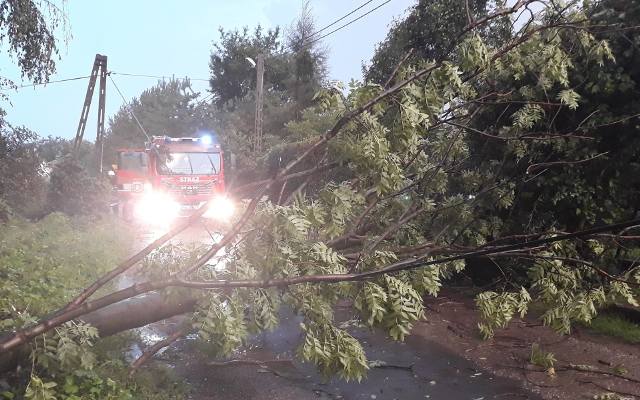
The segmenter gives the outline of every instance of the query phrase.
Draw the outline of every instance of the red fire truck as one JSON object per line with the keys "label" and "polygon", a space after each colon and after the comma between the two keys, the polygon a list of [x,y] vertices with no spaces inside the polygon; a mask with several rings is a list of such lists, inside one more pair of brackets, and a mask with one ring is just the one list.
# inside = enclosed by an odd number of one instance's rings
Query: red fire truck
{"label": "red fire truck", "polygon": [[223,221],[229,219],[233,213],[233,204],[225,195],[223,152],[219,143],[214,142],[210,136],[180,138],[160,137],[154,136],[144,149],[119,149],[117,163],[114,167],[114,186],[117,190],[119,207],[125,218],[132,219],[146,224],[161,225],[169,224],[178,217],[187,215],[203,206],[212,199],[209,207],[204,216]]}

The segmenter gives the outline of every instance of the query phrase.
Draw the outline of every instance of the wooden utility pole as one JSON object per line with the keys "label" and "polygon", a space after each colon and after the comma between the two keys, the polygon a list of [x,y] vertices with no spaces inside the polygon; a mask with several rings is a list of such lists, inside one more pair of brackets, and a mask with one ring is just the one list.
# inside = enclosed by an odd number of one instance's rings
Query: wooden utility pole
{"label": "wooden utility pole", "polygon": [[103,145],[104,133],[105,111],[106,83],[107,71],[107,56],[96,54],[86,93],[79,123],[78,125],[73,149],[76,154],[82,143],[85,129],[95,87],[99,75],[99,97],[96,142],[96,155],[99,171],[102,172],[102,165]]}
{"label": "wooden utility pole", "polygon": [[264,66],[264,54],[258,54],[256,68],[257,77],[256,82],[256,101],[255,124],[255,137],[254,150],[257,154],[261,152],[262,144],[263,106],[263,88]]}

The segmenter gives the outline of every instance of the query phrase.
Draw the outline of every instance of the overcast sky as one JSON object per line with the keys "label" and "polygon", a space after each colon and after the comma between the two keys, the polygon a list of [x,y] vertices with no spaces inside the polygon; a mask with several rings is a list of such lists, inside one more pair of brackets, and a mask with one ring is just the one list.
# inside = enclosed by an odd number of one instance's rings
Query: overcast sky
{"label": "overcast sky", "polygon": [[[218,27],[229,29],[260,24],[265,27],[289,26],[300,12],[302,0],[191,0],[185,1],[121,0],[101,1],[69,0],[67,5],[72,37],[67,46],[62,51],[53,80],[89,75],[95,54],[100,53],[108,56],[108,67],[111,71],[137,74],[162,75],[208,79],[208,63],[212,41],[218,38]],[[24,125],[43,136],[51,135],[72,138],[75,133],[86,90],[87,79],[9,92],[10,104],[3,104],[8,120],[14,125]],[[351,25],[327,37],[324,42],[329,50],[330,78],[345,81],[361,78],[361,65],[371,58],[376,44],[385,38],[390,22],[404,14],[416,0],[392,0],[379,9]],[[366,0],[311,0],[318,27],[323,27],[362,4]],[[156,79],[113,75],[117,84],[128,99],[138,95],[145,89],[156,84]],[[107,117],[113,115],[122,104],[122,100],[107,80]],[[0,75],[12,78],[20,85],[19,72],[6,56],[0,60]],[[95,136],[97,93],[96,89],[85,137],[94,140]],[[374,0],[364,8],[335,27],[385,2],[385,0]],[[194,89],[204,92],[208,86],[207,82],[193,81]]]}

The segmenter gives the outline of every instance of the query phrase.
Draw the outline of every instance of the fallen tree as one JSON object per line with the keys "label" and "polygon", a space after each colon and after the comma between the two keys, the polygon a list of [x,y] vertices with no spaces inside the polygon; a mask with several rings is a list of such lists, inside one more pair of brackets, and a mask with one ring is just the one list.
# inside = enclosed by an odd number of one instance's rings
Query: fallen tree
{"label": "fallen tree", "polygon": [[[470,14],[468,25],[438,60],[422,60],[419,67],[395,68],[387,87],[364,85],[354,88],[347,98],[332,88],[317,95],[320,111],[341,114],[334,126],[270,179],[256,184],[255,195],[218,243],[175,266],[165,269],[158,277],[97,297],[97,290],[150,254],[186,226],[198,220],[197,214],[95,282],[61,310],[0,338],[0,352],[8,353],[72,321],[85,320],[105,335],[193,309],[191,330],[216,352],[227,355],[239,346],[250,329],[270,329],[277,325],[277,309],[284,302],[303,317],[304,340],[299,349],[303,359],[314,363],[326,374],[337,373],[348,379],[362,379],[368,367],[363,349],[355,338],[333,324],[332,307],[341,298],[351,299],[363,322],[386,330],[393,339],[401,340],[409,333],[413,322],[424,316],[422,295],[436,295],[444,280],[464,270],[466,257],[485,256],[509,261],[525,271],[514,278],[507,275],[499,291],[483,293],[476,299],[482,316],[481,333],[488,337],[518,314],[524,315],[533,299],[546,306],[543,322],[567,333],[573,320],[589,321],[601,307],[613,301],[637,302],[640,271],[635,263],[621,270],[618,262],[629,255],[629,244],[638,239],[628,232],[640,224],[632,209],[622,210],[616,219],[601,217],[589,220],[595,222],[563,233],[570,224],[559,226],[549,223],[538,230],[514,230],[508,221],[518,194],[545,177],[544,173],[560,165],[573,169],[586,168],[595,158],[597,148],[571,145],[600,128],[618,124],[620,120],[602,121],[583,132],[585,120],[576,120],[573,129],[555,127],[557,115],[578,110],[580,97],[571,86],[574,64],[607,65],[613,56],[607,42],[595,37],[586,10],[572,4],[561,8],[552,2],[546,4],[544,14],[535,18],[529,7],[535,1],[520,0],[515,5],[476,19]],[[329,182],[314,197],[298,194],[283,206],[261,200],[274,185],[334,167],[330,164],[293,172],[309,155],[325,149],[353,173],[345,182]],[[515,13],[532,14],[521,29],[499,47],[490,46],[476,32],[493,22]],[[161,299],[169,288],[199,289],[198,298],[169,305]],[[502,143],[499,161],[482,159],[494,148],[493,139]],[[145,354],[143,361],[171,340],[164,340]],[[222,258],[228,266],[220,272],[211,267]]]}

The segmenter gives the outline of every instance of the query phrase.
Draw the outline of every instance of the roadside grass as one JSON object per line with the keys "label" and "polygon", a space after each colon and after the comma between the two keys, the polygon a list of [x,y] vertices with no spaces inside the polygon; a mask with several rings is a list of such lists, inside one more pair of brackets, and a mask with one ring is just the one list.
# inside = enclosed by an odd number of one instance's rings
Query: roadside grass
{"label": "roadside grass", "polygon": [[[634,344],[640,344],[640,324],[636,322],[636,318],[625,316],[620,310],[610,309],[605,309],[600,311],[598,315],[592,320],[590,324],[582,323],[577,324],[590,332],[619,339],[627,343]],[[542,315],[545,309],[543,305],[539,302],[532,302],[529,307],[529,315],[538,318]]]}
{"label": "roadside grass", "polygon": [[[125,258],[131,251],[131,244],[135,237],[131,229],[119,220],[107,215],[79,217],[70,217],[57,212],[36,221],[15,217],[0,225],[0,335],[31,323],[65,304],[85,287]],[[38,362],[26,357],[23,363],[27,368],[15,368],[6,372],[0,364],[0,399],[48,399],[89,400],[106,399],[129,400],[177,400],[186,398],[187,388],[177,376],[170,366],[162,363],[151,363],[138,371],[133,378],[129,378],[130,349],[141,341],[135,330],[96,340],[89,355],[78,353],[82,350],[76,342],[83,340],[69,335],[46,348],[34,346],[34,354],[47,355]],[[25,397],[27,386],[36,384],[41,383],[42,393],[36,392],[35,397]],[[108,292],[112,286],[106,285],[97,295]],[[47,337],[57,340],[54,333]]]}
{"label": "roadside grass", "polygon": [[640,325],[632,322],[617,314],[605,312],[597,316],[589,325],[584,325],[590,330],[596,333],[621,339],[626,342],[633,344],[640,344]]}

